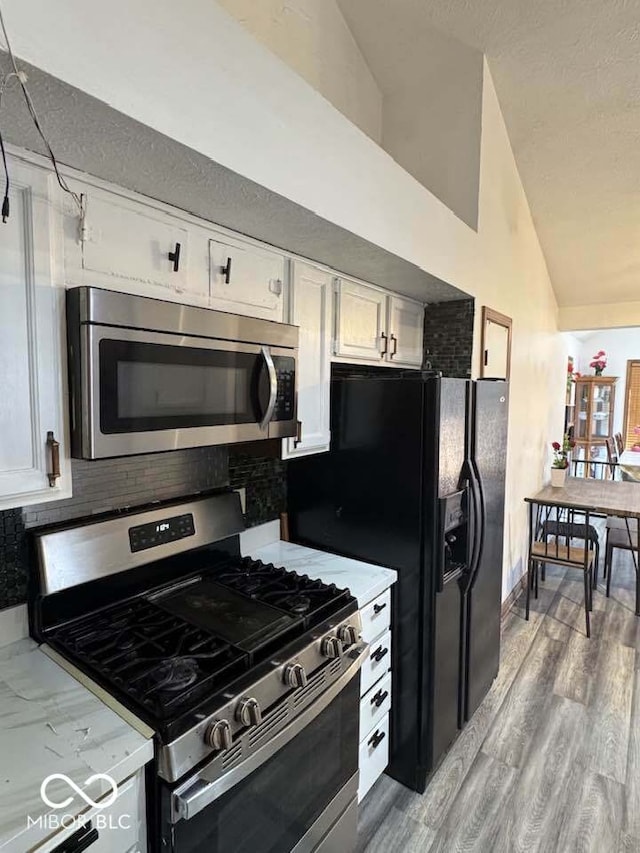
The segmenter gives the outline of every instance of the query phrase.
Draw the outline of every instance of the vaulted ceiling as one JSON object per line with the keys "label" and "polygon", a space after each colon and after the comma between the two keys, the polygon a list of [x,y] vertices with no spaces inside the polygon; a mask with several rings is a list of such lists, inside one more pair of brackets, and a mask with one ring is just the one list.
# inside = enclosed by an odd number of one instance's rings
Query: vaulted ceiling
{"label": "vaulted ceiling", "polygon": [[430,26],[486,53],[516,158],[560,306],[628,302],[640,299],[640,0],[355,0],[337,0],[374,76],[379,77],[382,89],[390,68],[396,77],[405,63],[405,35]]}

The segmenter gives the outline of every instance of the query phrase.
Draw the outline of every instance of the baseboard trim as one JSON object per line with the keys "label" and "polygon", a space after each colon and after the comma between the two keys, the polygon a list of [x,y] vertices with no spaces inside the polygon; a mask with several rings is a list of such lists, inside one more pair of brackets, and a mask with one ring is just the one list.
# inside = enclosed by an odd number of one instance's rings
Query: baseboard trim
{"label": "baseboard trim", "polygon": [[524,574],[516,584],[503,602],[501,608],[501,619],[504,620],[504,619],[512,608],[522,592],[526,590],[526,574]]}

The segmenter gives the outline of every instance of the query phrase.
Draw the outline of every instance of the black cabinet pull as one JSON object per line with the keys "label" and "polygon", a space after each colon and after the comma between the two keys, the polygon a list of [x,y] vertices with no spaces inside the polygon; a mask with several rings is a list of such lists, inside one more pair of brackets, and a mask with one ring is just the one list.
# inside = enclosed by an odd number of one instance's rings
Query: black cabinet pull
{"label": "black cabinet pull", "polygon": [[380,646],[370,656],[377,662],[381,661],[388,653],[388,648]]}
{"label": "black cabinet pull", "polygon": [[173,272],[179,272],[179,266],[181,246],[180,242],[176,242],[174,251],[168,253],[168,259],[173,262]]}
{"label": "black cabinet pull", "polygon": [[99,839],[99,834],[97,829],[93,828],[90,820],[76,832],[60,843],[51,853],[81,853],[89,848],[93,843]]}
{"label": "black cabinet pull", "polygon": [[384,732],[381,732],[377,730],[368,741],[368,746],[370,746],[374,749],[376,749],[386,736]]}
{"label": "black cabinet pull", "polygon": [[221,266],[220,269],[221,274],[224,276],[224,280],[226,284],[230,283],[232,264],[232,258],[227,256],[227,261],[225,266]]}
{"label": "black cabinet pull", "polygon": [[386,608],[387,605],[386,602],[382,604],[374,604],[373,608],[374,612],[376,615]]}
{"label": "black cabinet pull", "polygon": [[380,689],[371,699],[371,704],[376,706],[378,708],[381,706],[389,694],[388,695],[388,691]]}
{"label": "black cabinet pull", "polygon": [[388,339],[386,334],[383,331],[380,336],[383,347],[380,351],[380,358],[384,358],[388,351]]}
{"label": "black cabinet pull", "polygon": [[393,334],[391,334],[390,339],[393,344],[393,349],[391,353],[390,354],[390,359],[394,359],[392,358],[397,355],[397,349],[398,341],[397,337]]}

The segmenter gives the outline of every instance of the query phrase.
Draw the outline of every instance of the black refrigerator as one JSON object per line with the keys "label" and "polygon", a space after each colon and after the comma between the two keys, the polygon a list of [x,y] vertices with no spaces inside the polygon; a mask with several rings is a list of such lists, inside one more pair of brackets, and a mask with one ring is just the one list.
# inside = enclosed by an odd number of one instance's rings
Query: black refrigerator
{"label": "black refrigerator", "polygon": [[433,770],[487,692],[499,668],[505,466],[509,385],[505,381],[450,379],[413,371],[354,376],[337,366],[331,380],[331,451],[290,462],[287,471],[290,533],[293,541],[396,569],[399,577],[392,590],[393,672],[389,774],[409,787],[422,793]]}

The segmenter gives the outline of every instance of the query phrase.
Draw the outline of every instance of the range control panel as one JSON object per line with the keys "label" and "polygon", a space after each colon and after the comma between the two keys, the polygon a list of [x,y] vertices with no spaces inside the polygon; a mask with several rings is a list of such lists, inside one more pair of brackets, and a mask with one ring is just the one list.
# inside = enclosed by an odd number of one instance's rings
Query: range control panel
{"label": "range control panel", "polygon": [[131,551],[136,552],[184,538],[195,535],[194,516],[190,513],[164,519],[154,522],[129,528],[129,538]]}

